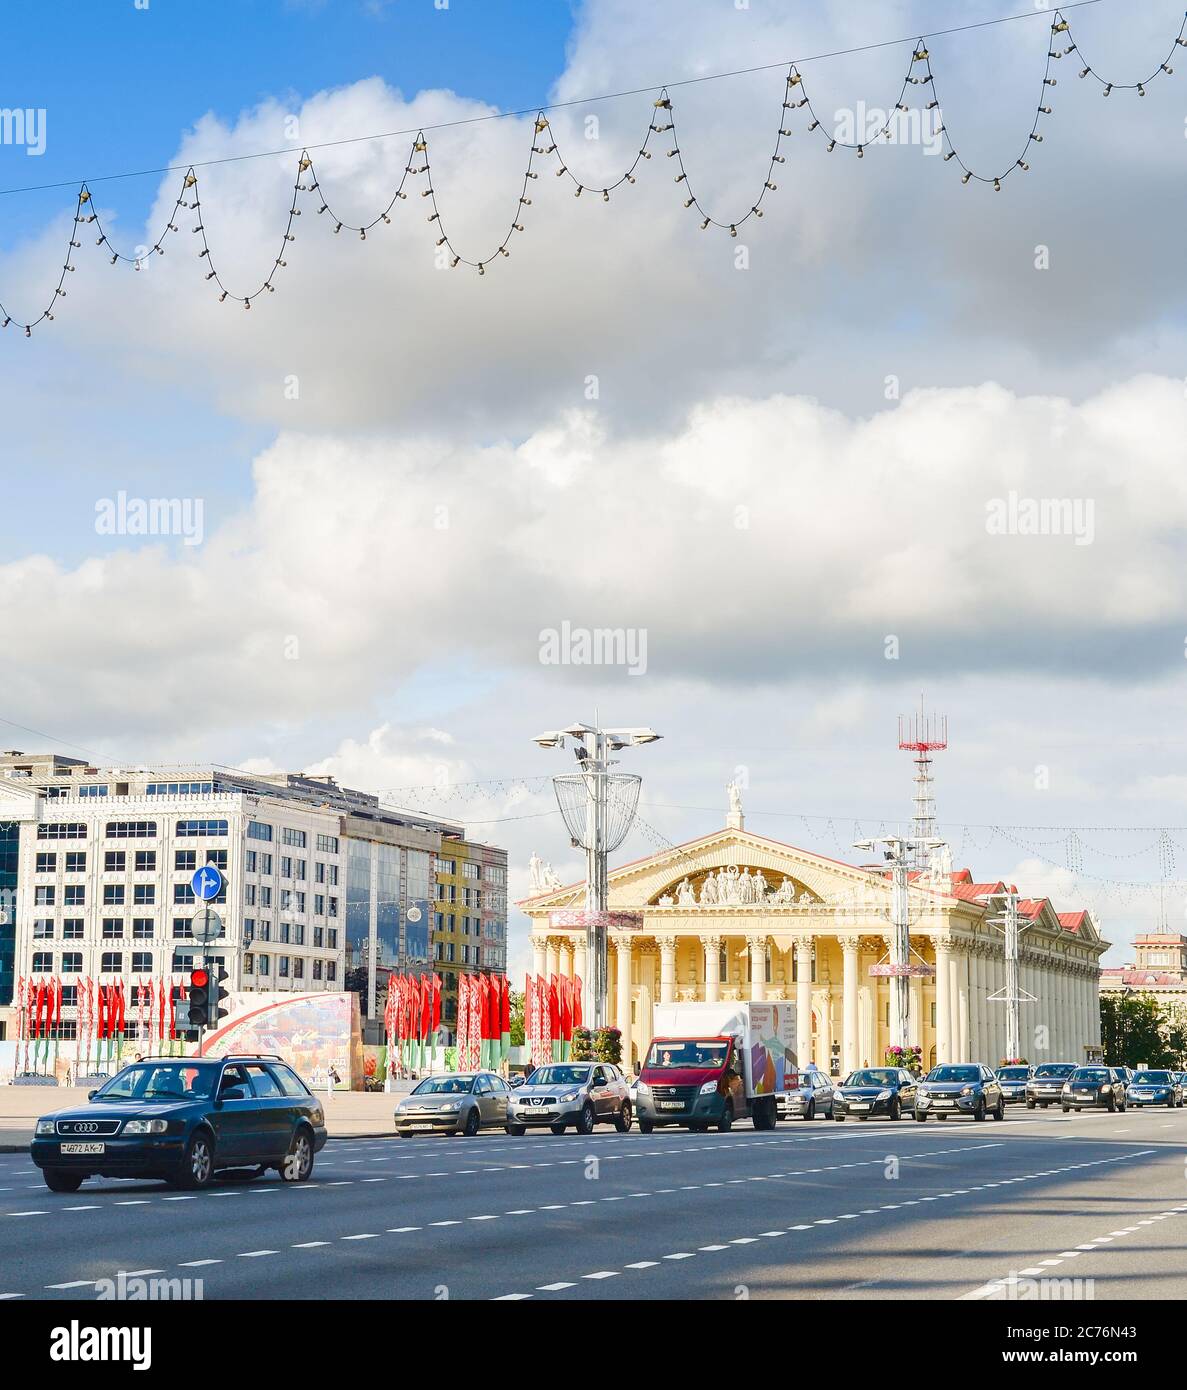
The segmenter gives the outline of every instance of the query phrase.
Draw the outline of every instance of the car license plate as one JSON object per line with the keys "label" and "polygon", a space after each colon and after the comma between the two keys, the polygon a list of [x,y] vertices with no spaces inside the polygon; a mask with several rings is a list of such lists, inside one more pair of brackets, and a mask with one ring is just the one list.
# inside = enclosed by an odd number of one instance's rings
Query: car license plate
{"label": "car license plate", "polygon": [[937,1107],[950,1107],[955,1103],[950,1099],[937,1099],[932,1103]]}
{"label": "car license plate", "polygon": [[849,1104],[851,1109],[856,1110],[866,1110],[870,1108],[869,1102],[850,1102]]}
{"label": "car license plate", "polygon": [[416,1131],[425,1131],[430,1130],[434,1127],[431,1123],[423,1122],[418,1122],[410,1124],[409,1129]]}
{"label": "car license plate", "polygon": [[60,1146],[60,1152],[64,1154],[100,1155],[105,1153],[105,1144],[100,1142],[62,1142]]}
{"label": "car license plate", "polygon": [[657,1103],[659,1108],[670,1110],[679,1110],[684,1108],[683,1102],[677,1101],[661,1101]]}

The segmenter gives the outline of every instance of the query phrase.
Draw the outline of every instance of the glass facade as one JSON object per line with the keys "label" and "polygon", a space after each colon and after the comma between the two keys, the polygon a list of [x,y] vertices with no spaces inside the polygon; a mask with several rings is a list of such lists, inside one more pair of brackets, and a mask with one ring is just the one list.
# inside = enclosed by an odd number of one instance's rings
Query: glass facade
{"label": "glass facade", "polygon": [[20,828],[17,822],[2,822],[0,826],[0,1006],[12,1004],[15,988],[16,902]]}

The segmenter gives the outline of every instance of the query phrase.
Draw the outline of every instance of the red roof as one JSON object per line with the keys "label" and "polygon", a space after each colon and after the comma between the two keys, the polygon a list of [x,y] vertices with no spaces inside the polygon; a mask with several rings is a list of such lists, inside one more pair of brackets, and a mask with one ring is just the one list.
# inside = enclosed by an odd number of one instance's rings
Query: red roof
{"label": "red roof", "polygon": [[1147,986],[1154,985],[1187,987],[1187,978],[1176,973],[1143,971],[1134,969],[1131,965],[1126,967],[1106,968],[1100,972],[1102,977],[1108,977],[1126,985],[1137,986]]}
{"label": "red roof", "polygon": [[1061,927],[1070,931],[1077,931],[1083,924],[1087,916],[1086,911],[1082,910],[1077,912],[1057,914]]}

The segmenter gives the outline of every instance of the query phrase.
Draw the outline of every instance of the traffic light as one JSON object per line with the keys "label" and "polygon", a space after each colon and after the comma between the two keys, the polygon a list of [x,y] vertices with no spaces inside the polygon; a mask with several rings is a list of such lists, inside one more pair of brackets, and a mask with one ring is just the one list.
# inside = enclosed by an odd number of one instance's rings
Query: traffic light
{"label": "traffic light", "polygon": [[229,1015],[230,1007],[223,985],[230,977],[220,964],[216,964],[209,982],[209,987],[207,1013],[212,1024],[216,1025]]}
{"label": "traffic light", "polygon": [[194,1028],[199,1028],[207,1025],[210,1013],[210,976],[205,968],[195,968],[190,971],[188,996],[189,1010],[189,1025]]}

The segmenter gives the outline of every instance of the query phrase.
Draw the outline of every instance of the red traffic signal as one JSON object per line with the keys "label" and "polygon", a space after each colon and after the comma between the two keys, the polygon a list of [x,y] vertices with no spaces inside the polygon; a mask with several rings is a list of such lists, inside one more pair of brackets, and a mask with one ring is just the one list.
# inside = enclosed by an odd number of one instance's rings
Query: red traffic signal
{"label": "red traffic signal", "polygon": [[190,1027],[205,1027],[209,1020],[209,972],[202,967],[191,970],[188,994],[189,1014]]}

